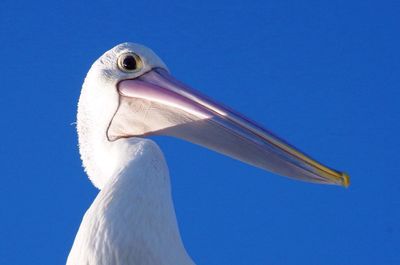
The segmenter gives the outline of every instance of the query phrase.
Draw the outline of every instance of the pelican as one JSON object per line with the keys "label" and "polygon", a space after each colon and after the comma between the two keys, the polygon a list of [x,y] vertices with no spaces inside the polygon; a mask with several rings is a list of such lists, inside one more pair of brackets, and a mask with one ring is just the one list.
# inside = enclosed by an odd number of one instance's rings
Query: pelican
{"label": "pelican", "polygon": [[67,265],[188,265],[195,264],[184,248],[178,227],[171,195],[169,171],[162,152],[156,144],[145,136],[164,135],[180,138],[202,146],[260,168],[294,179],[317,183],[349,186],[349,178],[346,174],[327,167],[306,155],[288,143],[249,119],[219,104],[175,79],[170,73],[163,61],[149,48],[135,43],[123,43],[106,52],[91,67],[85,79],[78,104],[77,125],[79,148],[84,169],[92,182],[100,191],[92,204],[84,216],[67,260]]}

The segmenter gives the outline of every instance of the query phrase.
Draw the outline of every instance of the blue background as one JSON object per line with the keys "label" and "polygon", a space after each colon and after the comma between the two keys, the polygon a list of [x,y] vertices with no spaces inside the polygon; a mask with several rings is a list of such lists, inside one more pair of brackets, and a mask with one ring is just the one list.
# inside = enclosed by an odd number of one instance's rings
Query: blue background
{"label": "blue background", "polygon": [[259,122],[324,163],[348,172],[353,179],[349,189],[331,186],[315,185],[288,180],[182,141],[162,137],[156,139],[165,153],[171,172],[175,205],[183,239],[189,253],[198,264],[352,264],[400,264],[400,168],[399,164],[400,78],[400,1],[286,1],[100,1],[90,4],[79,1],[18,1],[2,0],[0,4],[0,111],[1,115],[0,264],[64,264],[82,217],[98,192],[91,184],[81,168],[75,131],[76,107],[82,82],[92,62],[104,52],[121,42],[129,41],[142,43],[152,48],[167,64],[176,77]]}

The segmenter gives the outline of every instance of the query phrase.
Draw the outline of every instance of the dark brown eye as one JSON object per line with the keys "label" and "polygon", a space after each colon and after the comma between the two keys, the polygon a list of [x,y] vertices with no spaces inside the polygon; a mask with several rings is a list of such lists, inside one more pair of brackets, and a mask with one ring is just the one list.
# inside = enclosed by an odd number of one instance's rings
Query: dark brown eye
{"label": "dark brown eye", "polygon": [[121,55],[118,60],[118,67],[122,70],[126,72],[134,72],[140,70],[142,67],[142,62],[139,56],[134,53],[128,53]]}

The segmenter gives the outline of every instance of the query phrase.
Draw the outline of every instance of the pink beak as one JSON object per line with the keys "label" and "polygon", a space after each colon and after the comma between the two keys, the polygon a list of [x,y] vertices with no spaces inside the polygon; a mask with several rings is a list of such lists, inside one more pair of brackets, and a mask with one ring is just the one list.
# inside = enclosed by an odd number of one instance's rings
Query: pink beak
{"label": "pink beak", "polygon": [[176,80],[164,69],[156,68],[135,79],[122,81],[117,85],[120,96],[120,104],[110,124],[107,134],[111,141],[124,137],[142,137],[152,135],[166,135],[180,138],[205,147],[252,165],[287,177],[310,182],[348,186],[349,178],[346,174],[329,168],[314,160],[283,140],[249,119],[215,102]]}

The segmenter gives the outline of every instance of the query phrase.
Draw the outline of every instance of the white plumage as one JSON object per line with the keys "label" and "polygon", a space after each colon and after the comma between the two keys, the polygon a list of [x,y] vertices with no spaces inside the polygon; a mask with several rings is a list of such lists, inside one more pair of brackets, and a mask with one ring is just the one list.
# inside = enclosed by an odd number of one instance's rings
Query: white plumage
{"label": "white plumage", "polygon": [[185,265],[194,264],[184,249],[179,232],[172,202],[168,169],[162,153],[156,144],[150,140],[142,139],[124,139],[119,142],[121,153],[118,155],[131,158],[126,164],[108,180],[85,215],[68,258],[67,265],[96,264],[131,265],[135,264],[148,265],[158,264],[162,265],[177,264]]}
{"label": "white plumage", "polygon": [[77,126],[79,139],[79,148],[84,167],[93,184],[101,190],[93,203],[84,216],[67,261],[67,265],[187,265],[193,264],[182,243],[172,202],[169,174],[162,152],[153,141],[142,138],[149,135],[168,135],[184,139],[211,149],[255,166],[296,179],[327,184],[348,185],[348,177],[344,174],[324,166],[304,154],[260,126],[194,91],[171,76],[162,60],[151,50],[139,44],[125,43],[113,48],[98,59],[89,70],[83,86],[78,106]]}

